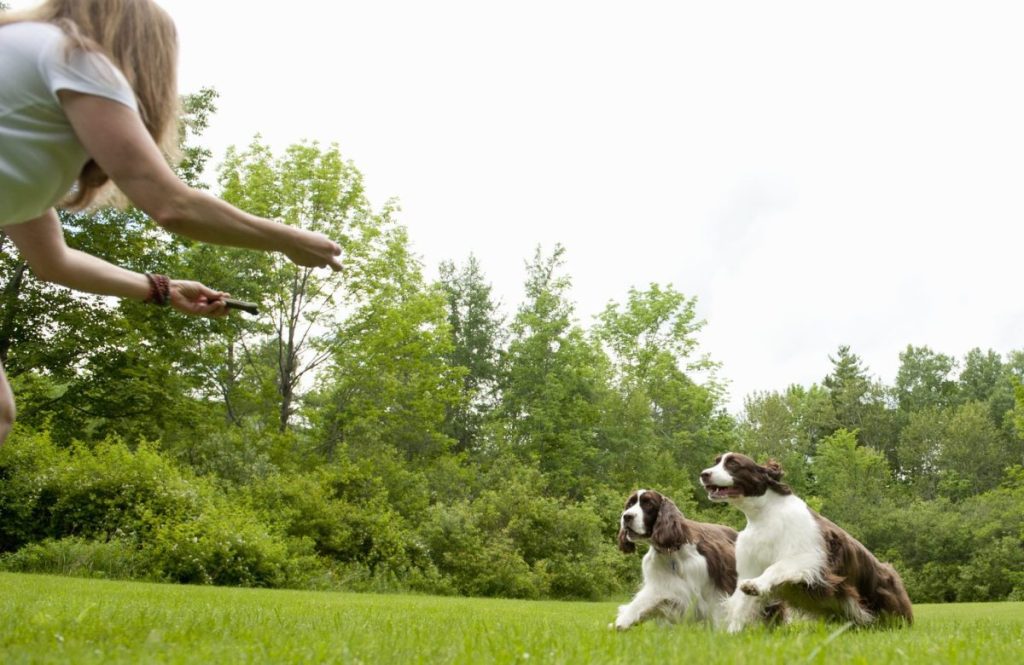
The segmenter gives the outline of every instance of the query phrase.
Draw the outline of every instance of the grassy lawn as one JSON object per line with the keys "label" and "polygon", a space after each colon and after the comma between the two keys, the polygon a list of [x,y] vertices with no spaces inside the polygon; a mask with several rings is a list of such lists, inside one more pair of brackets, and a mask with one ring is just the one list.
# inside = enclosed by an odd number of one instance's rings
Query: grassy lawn
{"label": "grassy lawn", "polygon": [[606,629],[615,612],[616,603],[543,602],[173,586],[0,573],[0,661],[6,665],[25,662],[111,663],[182,662],[227,663],[262,662],[415,663],[642,663],[646,662],[759,663],[1014,663],[1024,662],[1024,603],[916,606],[916,626],[898,632],[839,630],[834,626],[802,623],[774,631],[753,630],[733,637],[696,626],[665,626],[646,624],[622,635]]}

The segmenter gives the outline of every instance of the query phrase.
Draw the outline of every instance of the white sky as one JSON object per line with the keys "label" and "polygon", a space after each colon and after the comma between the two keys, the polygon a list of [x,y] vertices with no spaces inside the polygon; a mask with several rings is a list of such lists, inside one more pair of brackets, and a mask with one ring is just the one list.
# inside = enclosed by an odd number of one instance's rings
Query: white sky
{"label": "white sky", "polygon": [[749,392],[820,381],[831,367],[827,356],[848,343],[876,376],[890,383],[908,342],[960,357],[975,345],[1002,353],[1023,348],[1024,310],[1020,295],[1024,220],[1024,4],[982,1],[724,2],[563,0],[267,1],[161,0],[178,22],[182,45],[181,92],[212,86],[220,92],[219,111],[203,141],[219,160],[229,144],[244,146],[258,132],[276,149],[304,139],[337,144],[363,173],[376,208],[388,197],[399,197],[415,249],[434,278],[438,261],[476,255],[509,314],[520,304],[526,263],[537,245],[565,244],[579,318],[585,325],[609,300],[624,301],[628,287],[665,283],[699,299],[702,349],[723,364],[735,412]]}

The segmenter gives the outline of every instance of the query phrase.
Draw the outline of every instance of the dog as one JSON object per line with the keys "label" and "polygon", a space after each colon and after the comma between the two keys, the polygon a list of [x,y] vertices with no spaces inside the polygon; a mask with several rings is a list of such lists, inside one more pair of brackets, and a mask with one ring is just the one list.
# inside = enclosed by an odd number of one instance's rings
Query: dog
{"label": "dog", "polygon": [[623,630],[651,618],[658,617],[675,622],[690,618],[718,625],[724,618],[724,603],[735,590],[737,579],[734,550],[737,532],[726,526],[699,522],[687,519],[670,499],[654,491],[641,489],[630,494],[620,518],[619,547],[625,553],[635,553],[637,541],[650,541],[650,548],[642,560],[643,586],[630,603],[620,606],[613,628]]}
{"label": "dog", "polygon": [[736,541],[738,587],[726,604],[727,630],[737,632],[759,617],[767,603],[782,600],[786,606],[810,615],[845,621],[861,626],[879,622],[912,624],[912,607],[900,576],[892,566],[878,561],[870,551],[848,533],[810,508],[782,482],[783,471],[775,461],[769,461],[763,467],[745,455],[730,452],[717,456],[714,465],[700,473],[700,480],[712,501],[730,503],[747,516],[747,524]]}

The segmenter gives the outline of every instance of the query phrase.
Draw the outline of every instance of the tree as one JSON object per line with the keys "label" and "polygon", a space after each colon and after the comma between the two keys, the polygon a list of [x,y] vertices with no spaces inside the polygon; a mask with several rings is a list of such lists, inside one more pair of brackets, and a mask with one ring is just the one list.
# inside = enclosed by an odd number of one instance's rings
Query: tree
{"label": "tree", "polygon": [[498,378],[503,330],[503,320],[491,295],[491,286],[485,283],[481,268],[475,257],[470,256],[465,266],[459,271],[453,262],[443,262],[440,267],[440,284],[447,300],[449,328],[452,336],[452,350],[447,359],[449,366],[464,368],[462,383],[463,399],[453,404],[446,417],[445,431],[454,439],[458,450],[468,450],[478,445],[486,415],[495,407],[498,399]]}
{"label": "tree", "polygon": [[822,513],[830,519],[849,531],[856,537],[864,539],[867,532],[879,524],[878,515],[884,513],[891,476],[885,457],[874,449],[857,444],[855,433],[841,428],[823,441],[814,460],[817,494],[823,501]]}
{"label": "tree", "polygon": [[[328,273],[294,265],[282,256],[202,246],[194,248],[192,263],[213,273],[219,265],[225,289],[261,300],[271,325],[243,327],[223,342],[229,365],[221,373],[220,390],[228,404],[246,366],[259,368],[270,351],[278,400],[275,419],[278,431],[286,431],[296,411],[302,384],[333,356],[329,341],[342,316],[344,289],[358,279],[360,261],[380,222],[371,212],[359,171],[342,157],[336,144],[323,150],[317,143],[291,145],[280,159],[257,137],[243,153],[230,149],[219,174],[223,198],[241,208],[309,230],[323,232],[340,242],[348,268],[342,273]],[[246,358],[242,364],[229,364],[237,355]]]}
{"label": "tree", "polygon": [[552,492],[559,495],[581,496],[593,469],[597,450],[594,443],[600,418],[600,403],[606,393],[608,360],[573,321],[573,306],[566,296],[572,281],[559,273],[564,265],[564,248],[557,244],[552,254],[545,256],[539,247],[527,269],[526,296],[511,324],[512,337],[502,370],[500,417],[505,441],[521,458],[535,463],[548,475]]}
{"label": "tree", "polygon": [[445,414],[460,397],[461,370],[446,363],[453,350],[442,289],[425,285],[421,267],[410,251],[405,230],[397,226],[383,226],[379,230],[383,243],[382,251],[366,263],[364,276],[352,297],[358,306],[331,334],[332,363],[323,390],[318,395],[322,450],[329,459],[342,450],[361,457],[398,451],[406,459],[425,464],[448,450],[452,442],[444,433]]}
{"label": "tree", "polygon": [[939,459],[946,436],[949,418],[948,410],[929,408],[909,414],[907,425],[900,432],[897,453],[897,478],[911,487],[915,495],[928,500],[933,499],[937,496],[940,470]]}
{"label": "tree", "polygon": [[610,417],[603,429],[602,446],[605,460],[600,464],[613,478],[624,471],[633,475],[621,478],[624,483],[659,482],[690,488],[697,471],[708,463],[722,448],[721,430],[732,426],[722,426],[719,402],[724,391],[714,374],[718,366],[705,356],[697,356],[697,334],[705,323],[696,317],[696,301],[669,287],[652,284],[647,290],[630,289],[625,304],[609,303],[592,328],[592,336],[611,359],[612,380],[617,400],[605,403]]}
{"label": "tree", "polygon": [[871,387],[871,383],[859,357],[851,352],[849,346],[839,346],[836,356],[828,356],[834,370],[823,380],[823,385],[829,392],[836,417],[840,425],[851,431],[859,427],[863,418],[863,412]]}
{"label": "tree", "polygon": [[904,415],[930,407],[943,408],[955,404],[958,396],[956,383],[951,377],[957,363],[949,356],[937,353],[926,347],[915,347],[909,344],[905,351],[900,353],[900,364],[895,383],[895,393],[899,409]]}
{"label": "tree", "polygon": [[[1024,441],[1024,383],[1017,382],[1015,386],[1015,407],[1013,413],[1013,420],[1018,439]],[[1022,459],[1020,464],[1024,465],[1024,459]]]}
{"label": "tree", "polygon": [[871,380],[860,358],[845,345],[840,346],[836,356],[829,357],[834,369],[823,381],[823,385],[829,390],[837,427],[857,432],[858,441],[863,444],[885,452],[891,463],[895,461],[894,450],[897,426],[887,404],[887,392],[882,385]]}
{"label": "tree", "polygon": [[1020,459],[990,418],[986,405],[978,402],[969,402],[953,410],[947,426],[939,454],[938,462],[941,474],[940,491],[954,499],[982,493],[998,486],[1006,469]]}
{"label": "tree", "polygon": [[811,459],[815,456],[822,440],[837,430],[832,401],[829,392],[816,384],[807,389],[794,384],[784,392],[757,393],[745,399],[743,416],[737,426],[742,449],[757,460],[772,458],[780,462],[785,470],[787,482],[799,492],[810,491]]}
{"label": "tree", "polygon": [[960,393],[965,401],[987,402],[992,396],[997,387],[1003,372],[1003,364],[1000,355],[991,350],[983,353],[979,348],[974,348],[965,356],[962,370],[958,379]]}

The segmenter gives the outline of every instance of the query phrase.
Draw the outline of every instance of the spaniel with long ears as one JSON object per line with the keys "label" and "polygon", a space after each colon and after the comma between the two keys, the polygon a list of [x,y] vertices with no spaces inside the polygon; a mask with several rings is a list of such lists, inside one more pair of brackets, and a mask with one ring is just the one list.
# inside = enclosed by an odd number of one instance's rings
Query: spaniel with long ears
{"label": "spaniel with long ears", "polygon": [[613,626],[621,631],[650,618],[658,617],[671,621],[690,619],[708,621],[716,625],[724,619],[724,602],[734,591],[737,581],[734,548],[737,532],[726,526],[703,523],[687,519],[670,499],[652,490],[638,490],[630,495],[620,518],[619,547],[625,553],[635,553],[637,541],[650,541],[650,547],[642,561],[643,586],[630,603],[620,607]]}
{"label": "spaniel with long ears", "polygon": [[880,562],[855,538],[811,509],[782,482],[783,470],[774,460],[760,466],[749,457],[736,453],[726,453],[716,458],[714,465],[701,473],[700,478],[711,500],[730,503],[746,514],[748,524],[740,533],[736,543],[738,587],[727,603],[727,628],[734,633],[756,620],[768,603],[779,601],[810,614],[866,625],[877,622],[910,624],[913,619],[911,603],[899,575],[891,565]]}

